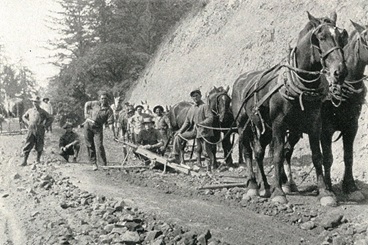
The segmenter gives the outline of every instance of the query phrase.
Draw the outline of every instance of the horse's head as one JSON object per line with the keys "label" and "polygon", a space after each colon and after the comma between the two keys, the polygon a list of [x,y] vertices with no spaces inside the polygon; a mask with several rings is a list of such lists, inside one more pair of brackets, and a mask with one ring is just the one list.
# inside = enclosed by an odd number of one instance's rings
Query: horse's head
{"label": "horse's head", "polygon": [[226,89],[222,87],[217,88],[215,87],[210,91],[209,92],[207,96],[208,104],[211,110],[214,114],[214,115],[219,117],[220,122],[223,122],[226,116],[231,113],[230,102],[231,104],[231,99],[228,94],[229,86]]}
{"label": "horse's head", "polygon": [[[296,52],[296,60],[299,68],[309,71],[320,71],[325,74],[326,77],[330,84],[342,84],[347,73],[347,70],[342,48],[344,37],[343,38],[344,32],[341,32],[339,28],[336,27],[336,12],[329,18],[326,17],[322,18],[316,18],[308,12],[309,21],[303,30],[299,34]],[[304,75],[306,79],[312,79],[310,74]]]}
{"label": "horse's head", "polygon": [[354,26],[355,30],[351,36],[351,38],[356,40],[350,40],[352,42],[356,41],[357,43],[355,47],[355,54],[347,54],[350,55],[356,55],[360,61],[363,61],[364,63],[368,63],[368,42],[367,44],[368,38],[368,26],[363,27],[363,26],[351,20],[351,22]]}

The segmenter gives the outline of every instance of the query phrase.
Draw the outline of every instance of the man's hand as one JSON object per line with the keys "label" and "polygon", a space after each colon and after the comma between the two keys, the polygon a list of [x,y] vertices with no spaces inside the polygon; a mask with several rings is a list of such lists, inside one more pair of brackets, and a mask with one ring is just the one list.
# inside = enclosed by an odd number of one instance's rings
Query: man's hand
{"label": "man's hand", "polygon": [[141,147],[144,149],[151,149],[153,147],[150,145],[145,145]]}

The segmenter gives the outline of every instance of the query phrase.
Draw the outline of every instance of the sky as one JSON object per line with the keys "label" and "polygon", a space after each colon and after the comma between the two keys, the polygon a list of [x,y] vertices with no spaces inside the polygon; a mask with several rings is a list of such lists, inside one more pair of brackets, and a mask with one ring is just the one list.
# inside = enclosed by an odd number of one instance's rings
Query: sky
{"label": "sky", "polygon": [[55,67],[47,63],[47,59],[45,59],[49,54],[49,52],[43,48],[49,39],[51,39],[57,34],[46,27],[47,21],[47,17],[50,13],[49,10],[56,10],[58,5],[52,0],[0,0],[0,43],[5,46],[2,51],[12,64],[16,64],[21,60],[22,64],[30,69],[34,74],[36,81],[40,86],[44,87],[47,85],[48,77],[58,74],[58,69]]}

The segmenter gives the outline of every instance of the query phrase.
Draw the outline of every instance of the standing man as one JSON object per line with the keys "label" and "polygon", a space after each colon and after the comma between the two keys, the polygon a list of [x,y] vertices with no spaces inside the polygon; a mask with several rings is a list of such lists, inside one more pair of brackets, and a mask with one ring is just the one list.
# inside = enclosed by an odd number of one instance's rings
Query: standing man
{"label": "standing man", "polygon": [[164,145],[161,150],[164,151],[166,150],[165,147],[168,143],[172,134],[172,128],[171,123],[169,119],[165,114],[164,116],[164,108],[160,105],[158,105],[154,107],[153,110],[156,115],[155,120],[155,127],[161,134],[164,141]]}
{"label": "standing man", "polygon": [[114,117],[113,112],[109,105],[108,100],[107,92],[103,91],[104,92],[100,92],[99,101],[90,101],[86,102],[84,109],[84,114],[86,120],[84,124],[84,136],[90,162],[93,166],[93,170],[98,170],[97,161],[97,156],[100,161],[102,161],[102,165],[107,165],[106,155],[103,143],[103,125],[108,124],[113,133],[113,136],[116,140],[117,138],[114,127]]}
{"label": "standing man", "polygon": [[[207,169],[211,172],[211,165],[215,168],[215,157],[212,150],[212,146],[207,142],[213,135],[212,129],[205,128],[198,125],[211,126],[213,122],[213,115],[209,107],[201,99],[202,95],[200,90],[196,89],[189,93],[194,103],[194,105],[189,109],[184,123],[180,129],[176,133],[174,137],[172,156],[167,160],[170,162],[180,162],[179,155],[180,148],[185,142],[185,140],[191,139],[195,139],[197,142],[197,153],[199,154],[202,152],[202,148],[204,148],[206,153],[210,160],[207,165]],[[197,158],[200,159],[200,154]]]}
{"label": "standing man", "polygon": [[60,137],[59,142],[60,154],[68,163],[69,161],[69,156],[72,155],[73,157],[73,162],[77,162],[77,158],[80,150],[80,143],[78,134],[73,131],[73,126],[70,122],[66,122],[66,124],[62,127],[67,131]]}
{"label": "standing man", "polygon": [[144,109],[142,105],[139,105],[135,107],[135,112],[134,116],[131,117],[129,121],[129,124],[131,128],[132,133],[133,133],[132,137],[133,143],[136,143],[137,137],[140,131],[144,128],[143,123],[143,119],[146,118],[152,118],[152,116],[148,114],[144,113],[143,114],[143,109]]}
{"label": "standing man", "polygon": [[[43,97],[43,102],[41,104],[41,108],[43,109],[51,115],[53,121],[53,108],[51,104],[50,102],[49,104],[49,99],[50,98],[46,97],[44,99]],[[52,121],[50,125],[47,129],[46,127],[46,130],[52,132]]]}
{"label": "standing man", "polygon": [[27,160],[32,149],[34,146],[37,153],[37,158],[36,162],[40,164],[40,160],[42,153],[44,144],[44,140],[45,130],[51,125],[52,121],[52,116],[40,107],[40,97],[35,96],[31,99],[33,107],[26,111],[26,112],[22,117],[23,120],[28,127],[28,131],[27,133],[25,145],[23,148],[24,159],[21,166],[27,166]]}

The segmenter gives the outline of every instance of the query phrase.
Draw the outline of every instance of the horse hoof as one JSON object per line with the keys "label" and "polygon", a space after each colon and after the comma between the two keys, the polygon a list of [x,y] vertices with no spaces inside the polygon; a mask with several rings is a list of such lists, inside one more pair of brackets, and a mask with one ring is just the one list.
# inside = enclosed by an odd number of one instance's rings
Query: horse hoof
{"label": "horse hoof", "polygon": [[330,206],[332,207],[337,206],[337,202],[335,198],[331,196],[325,196],[321,198],[320,201],[321,205],[324,206]]}
{"label": "horse hoof", "polygon": [[348,200],[351,201],[356,202],[360,202],[365,200],[365,196],[362,194],[363,193],[359,191],[355,191],[351,193],[348,196]]}
{"label": "horse hoof", "polygon": [[276,196],[272,198],[272,202],[278,203],[280,204],[284,204],[288,203],[288,201],[285,196]]}
{"label": "horse hoof", "polygon": [[247,194],[246,192],[246,197],[252,197],[259,196],[259,191],[256,189],[248,189]]}
{"label": "horse hoof", "polygon": [[259,193],[261,197],[268,198],[271,196],[271,192],[270,189],[264,189],[259,192]]}

